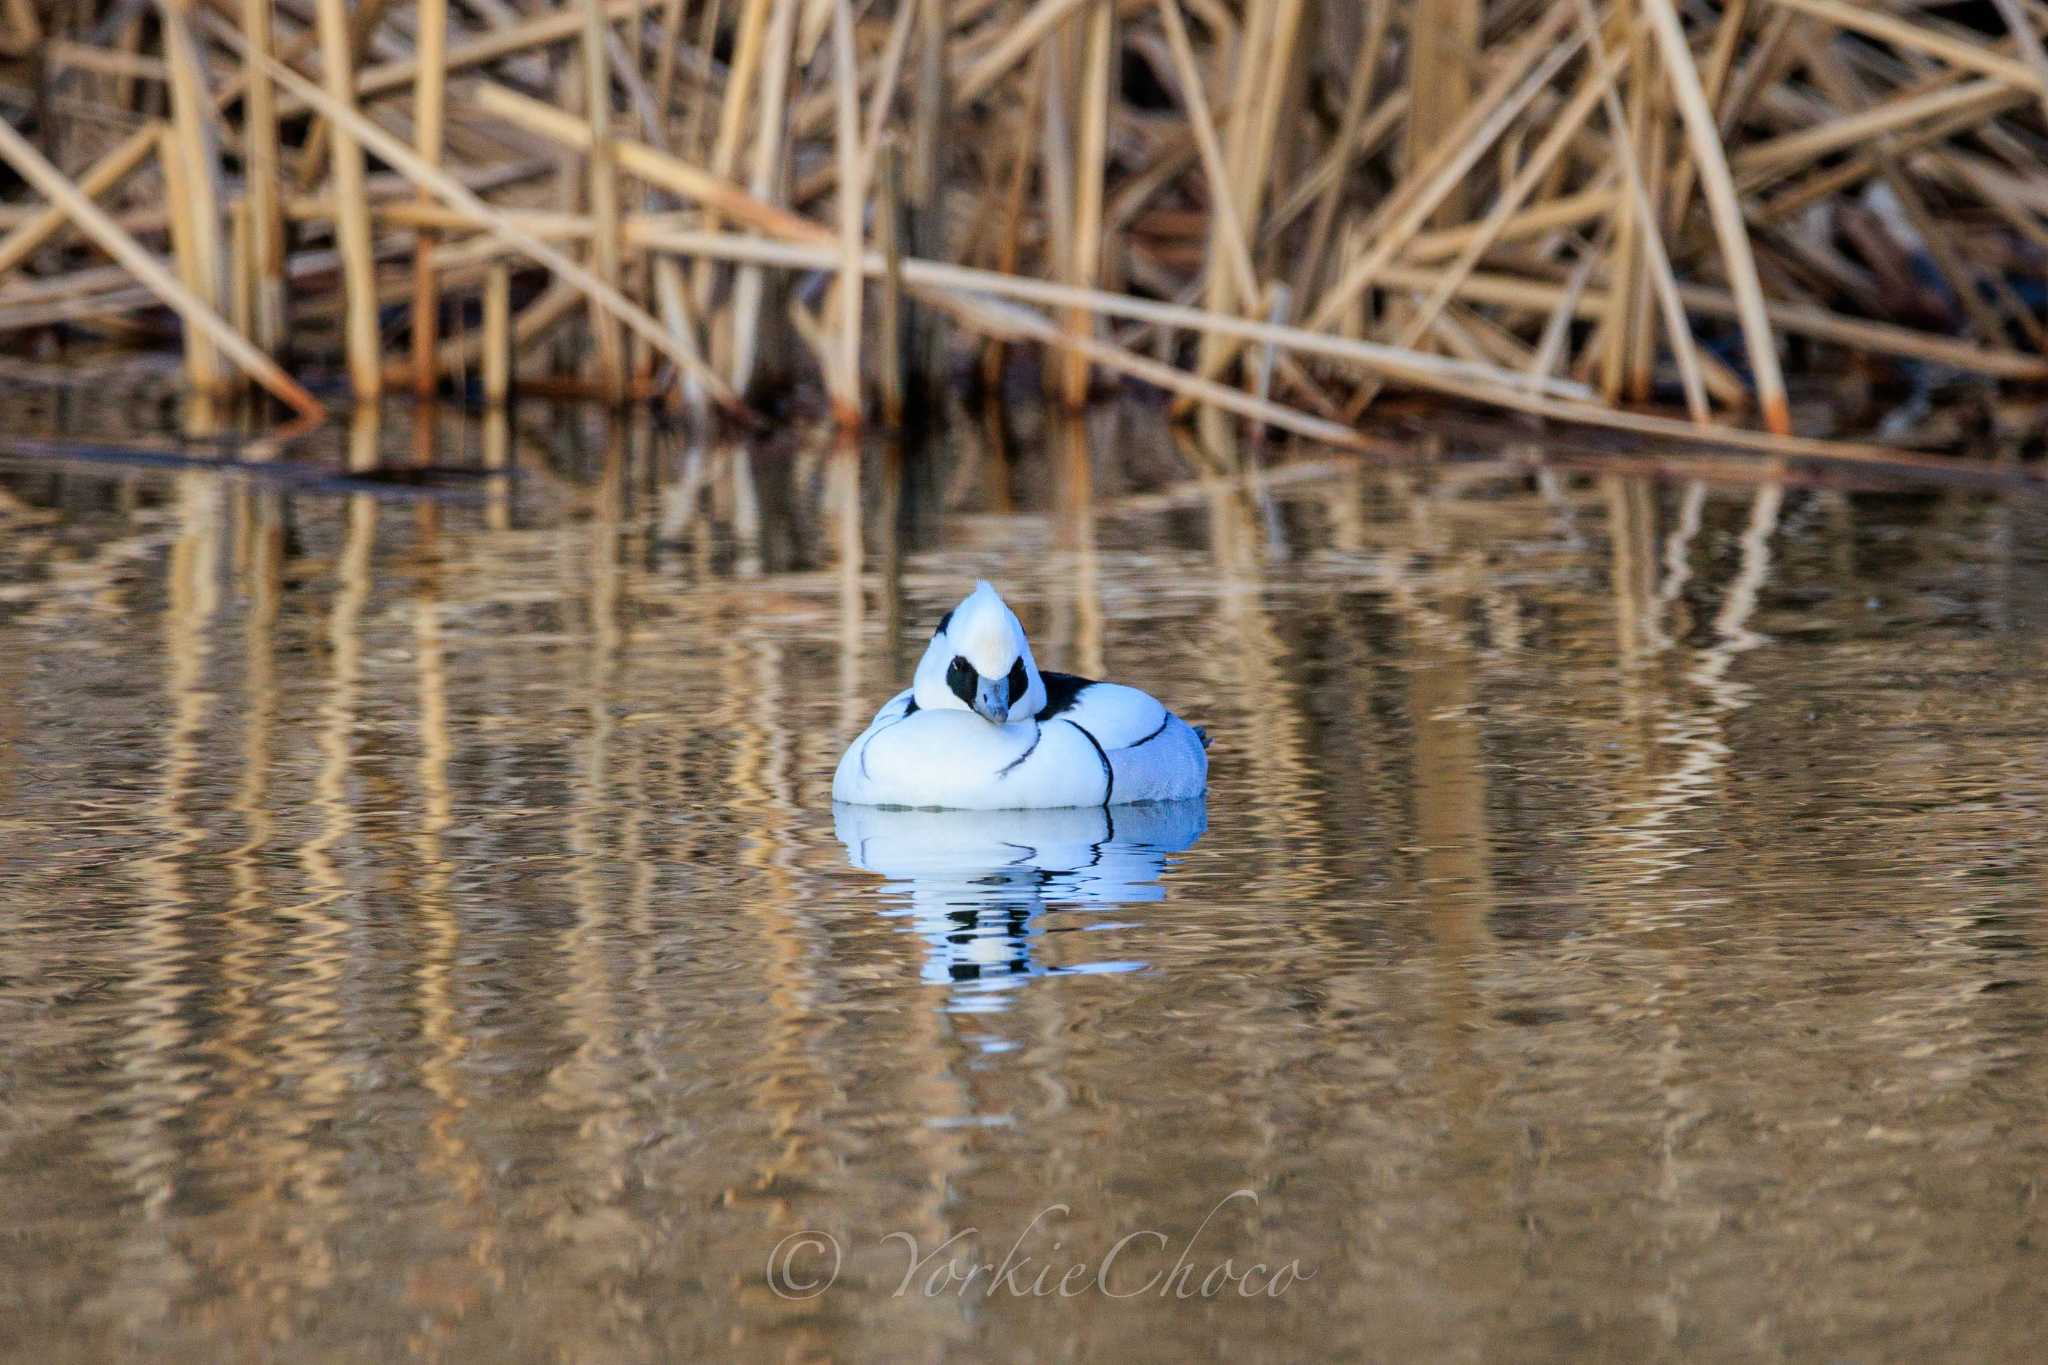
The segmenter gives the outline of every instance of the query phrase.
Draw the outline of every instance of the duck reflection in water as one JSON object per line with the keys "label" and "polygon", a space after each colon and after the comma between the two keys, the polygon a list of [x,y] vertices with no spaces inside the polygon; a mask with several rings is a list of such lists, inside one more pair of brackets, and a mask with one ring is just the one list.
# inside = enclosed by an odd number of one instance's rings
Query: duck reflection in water
{"label": "duck reflection in water", "polygon": [[[1096,910],[1163,900],[1162,878],[1169,856],[1191,847],[1206,830],[1206,803],[1197,799],[1136,805],[995,812],[835,805],[835,829],[854,867],[882,875],[887,916],[907,918],[927,946],[921,979],[955,988],[948,1008],[966,1013],[1003,1010],[1006,992],[1038,976],[1134,971],[1146,965],[1136,961],[1093,961],[1048,967],[1037,959],[1048,910]],[[1099,922],[1065,927],[1109,927]]]}

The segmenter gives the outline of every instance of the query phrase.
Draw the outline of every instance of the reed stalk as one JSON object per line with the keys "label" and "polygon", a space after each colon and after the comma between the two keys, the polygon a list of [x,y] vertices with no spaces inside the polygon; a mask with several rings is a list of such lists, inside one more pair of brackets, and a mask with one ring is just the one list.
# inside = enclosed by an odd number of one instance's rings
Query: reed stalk
{"label": "reed stalk", "polygon": [[[748,188],[751,195],[764,202],[775,202],[781,185],[785,105],[797,4],[796,0],[776,0],[767,25],[762,56],[764,71],[762,100],[763,116],[758,122]],[[745,394],[752,379],[758,343],[765,278],[758,269],[743,266],[736,278],[733,307],[733,349],[730,373],[733,389]]]}
{"label": "reed stalk", "polygon": [[[448,27],[447,0],[420,0],[417,9],[416,52],[422,74],[415,91],[414,145],[423,163],[437,167],[441,164],[445,137],[446,52]],[[411,314],[415,393],[424,398],[435,392],[439,381],[437,358],[440,300],[433,262],[435,234],[432,228],[415,229],[414,288]],[[419,196],[421,203],[432,203],[431,195],[422,189]]]}
{"label": "reed stalk", "polygon": [[[188,288],[219,312],[224,306],[225,245],[222,232],[220,175],[208,115],[202,57],[190,26],[190,0],[159,0],[170,86],[172,118],[164,138],[164,154],[179,270]],[[188,329],[186,336],[187,373],[194,388],[208,394],[222,387],[225,378],[211,338],[203,329]]]}
{"label": "reed stalk", "polygon": [[[280,191],[283,170],[278,130],[275,91],[270,81],[258,71],[245,70],[244,112],[242,135],[250,240],[247,264],[253,278],[253,340],[266,351],[276,355],[284,347],[287,330],[287,301],[284,270],[286,239]],[[268,56],[274,49],[271,0],[243,0],[243,26],[252,48]]]}
{"label": "reed stalk", "polygon": [[[344,127],[335,131],[331,153],[337,212],[336,232],[342,255],[346,307],[345,338],[352,389],[358,401],[374,401],[381,391],[382,381],[373,248],[365,188],[365,167],[361,145]],[[350,17],[342,0],[317,0],[316,8],[326,97],[336,107],[328,111],[329,128],[354,113],[353,65]],[[266,67],[272,63],[258,55]]]}
{"label": "reed stalk", "polygon": [[[1098,0],[1085,15],[1083,56],[1079,76],[1074,223],[1067,282],[1085,288],[1096,285],[1101,267],[1104,180],[1106,167],[1114,14],[1113,0]],[[1089,370],[1086,354],[1078,348],[1068,353],[1062,379],[1062,396],[1069,407],[1084,406],[1088,398]],[[1070,332],[1092,333],[1094,316],[1077,309],[1069,314],[1065,324]]]}
{"label": "reed stalk", "polygon": [[902,262],[905,229],[901,159],[898,144],[892,139],[884,141],[876,150],[874,172],[877,188],[876,234],[882,246],[884,262],[878,314],[878,384],[885,424],[893,430],[903,426],[905,408],[903,295]]}
{"label": "reed stalk", "polygon": [[482,325],[483,391],[486,402],[494,406],[501,405],[509,398],[513,347],[511,332],[510,269],[501,261],[492,263],[488,270],[484,299]]}
{"label": "reed stalk", "polygon": [[[618,290],[622,275],[621,211],[619,177],[611,134],[613,95],[607,40],[608,26],[599,0],[583,0],[585,23],[581,43],[589,135],[588,192],[596,229],[591,248],[591,272],[612,291]],[[616,316],[602,305],[592,302],[592,328],[596,339],[598,383],[614,402],[624,399],[627,369],[623,332]]]}
{"label": "reed stalk", "polygon": [[838,285],[839,336],[832,397],[835,415],[842,427],[857,427],[861,421],[860,354],[864,278],[861,268],[864,240],[865,187],[862,176],[858,127],[857,73],[855,63],[851,14],[847,0],[832,0],[832,77],[837,98],[836,147],[839,176],[838,193],[841,267]]}

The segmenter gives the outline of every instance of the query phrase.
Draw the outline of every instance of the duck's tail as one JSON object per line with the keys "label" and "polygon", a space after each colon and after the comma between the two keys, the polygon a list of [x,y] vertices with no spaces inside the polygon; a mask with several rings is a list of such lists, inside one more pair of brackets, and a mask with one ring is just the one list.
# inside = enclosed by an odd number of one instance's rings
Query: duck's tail
{"label": "duck's tail", "polygon": [[1209,748],[1212,742],[1211,737],[1205,727],[1198,725],[1191,727],[1198,738],[1205,751]]}

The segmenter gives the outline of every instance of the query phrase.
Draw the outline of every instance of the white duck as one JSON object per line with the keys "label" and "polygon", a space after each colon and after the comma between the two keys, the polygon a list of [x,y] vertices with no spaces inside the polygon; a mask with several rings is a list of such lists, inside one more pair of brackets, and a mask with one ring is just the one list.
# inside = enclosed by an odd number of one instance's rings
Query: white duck
{"label": "white duck", "polygon": [[1018,618],[986,580],[941,620],[907,690],[888,701],[840,759],[832,792],[837,802],[865,805],[992,810],[1092,806],[1189,799],[1203,795],[1207,774],[1207,737],[1140,689],[1039,670]]}

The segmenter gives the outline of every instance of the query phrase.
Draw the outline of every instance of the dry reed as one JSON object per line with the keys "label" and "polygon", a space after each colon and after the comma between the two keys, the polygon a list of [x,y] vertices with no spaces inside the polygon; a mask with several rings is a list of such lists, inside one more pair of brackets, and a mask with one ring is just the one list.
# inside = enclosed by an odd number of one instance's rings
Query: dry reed
{"label": "dry reed", "polygon": [[189,383],[221,391],[238,371],[305,412],[317,406],[288,368],[340,363],[359,399],[400,373],[423,395],[482,370],[486,400],[503,401],[518,376],[610,399],[657,395],[692,413],[820,379],[841,422],[858,423],[876,399],[890,423],[931,405],[963,348],[980,347],[990,377],[1028,340],[1048,349],[1051,392],[1079,404],[1103,374],[1133,375],[1189,404],[1336,440],[1387,386],[1655,434],[1718,430],[1746,449],[1793,431],[1788,389],[1804,373],[1929,363],[2004,382],[2048,379],[2041,279],[2048,271],[2048,4],[1993,0],[1972,29],[1905,0],[903,0],[593,0],[529,16],[508,5],[158,0],[155,24],[113,39],[114,0],[85,0],[53,11],[7,6],[9,51],[44,44],[41,62],[0,62],[11,117],[0,150],[21,180],[0,215],[0,329],[133,336],[130,313],[166,306],[183,322]]}

